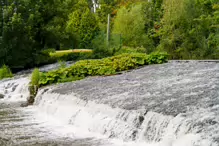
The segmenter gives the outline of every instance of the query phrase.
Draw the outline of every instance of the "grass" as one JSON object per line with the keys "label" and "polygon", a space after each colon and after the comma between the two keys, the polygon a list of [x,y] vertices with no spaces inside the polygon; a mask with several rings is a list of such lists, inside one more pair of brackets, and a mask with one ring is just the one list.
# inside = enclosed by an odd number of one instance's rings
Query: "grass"
{"label": "grass", "polygon": [[52,52],[50,53],[50,57],[62,57],[62,56],[76,53],[90,53],[94,52],[90,49],[74,49],[72,50],[63,50]]}

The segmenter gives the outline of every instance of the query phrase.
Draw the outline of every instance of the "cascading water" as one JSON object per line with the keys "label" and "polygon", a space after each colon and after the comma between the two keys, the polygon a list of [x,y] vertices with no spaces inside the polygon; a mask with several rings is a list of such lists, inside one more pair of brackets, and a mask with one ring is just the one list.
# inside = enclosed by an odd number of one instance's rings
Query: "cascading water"
{"label": "cascading water", "polygon": [[4,94],[5,98],[0,100],[0,130],[0,145],[31,145],[35,146],[40,145],[51,145],[94,146],[197,146],[219,146],[219,64],[214,62],[200,62],[196,61],[182,62],[176,62],[174,61],[166,64],[149,66],[116,76],[104,77],[94,77],[73,83],[68,83],[46,87],[39,90],[37,97],[33,106],[22,108],[15,103],[28,97],[27,86],[29,81],[27,77],[23,77],[11,80],[7,80],[0,82],[0,93]]}
{"label": "cascading water", "polygon": [[22,77],[24,78],[17,78],[16,80],[16,78],[12,80],[6,80],[0,81],[0,94],[4,95],[4,99],[6,100],[13,101],[26,101],[27,97],[28,99],[29,93],[28,89],[29,79],[26,77]]}

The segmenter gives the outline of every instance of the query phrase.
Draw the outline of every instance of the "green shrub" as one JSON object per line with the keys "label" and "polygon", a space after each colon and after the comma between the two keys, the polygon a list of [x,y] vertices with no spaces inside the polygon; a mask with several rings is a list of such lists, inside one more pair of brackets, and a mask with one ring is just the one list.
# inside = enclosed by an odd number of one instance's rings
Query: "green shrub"
{"label": "green shrub", "polygon": [[147,59],[148,64],[160,64],[164,62],[167,62],[168,58],[169,55],[165,52],[154,52],[150,54]]}
{"label": "green shrub", "polygon": [[85,77],[71,77],[67,78],[63,78],[58,80],[58,83],[70,82],[80,80],[84,78]]}
{"label": "green shrub", "polygon": [[43,54],[47,54],[54,53],[56,50],[53,48],[47,48],[49,49],[45,49],[40,52]]}
{"label": "green shrub", "polygon": [[91,49],[92,47],[94,52],[93,54],[93,58],[98,59],[115,55],[115,51],[116,52],[121,49],[122,43],[122,38],[120,34],[112,34],[111,32],[109,41],[106,40],[107,36],[108,35],[104,32],[100,32],[92,41],[92,44]]}
{"label": "green shrub", "polygon": [[37,86],[38,87],[39,86],[40,74],[38,67],[37,69],[36,67],[32,73],[31,80],[31,85],[33,86]]}
{"label": "green shrub", "polygon": [[121,34],[123,37],[123,44],[127,46],[131,46],[135,47],[140,46],[147,44],[149,44],[145,42],[149,40],[146,34],[145,33],[146,26],[145,25],[145,19],[146,19],[142,10],[143,8],[142,2],[134,5],[128,9],[124,7],[119,8],[117,14],[114,20],[114,23],[112,32],[117,34]]}
{"label": "green shrub", "polygon": [[59,65],[60,70],[61,69],[66,67],[66,63],[64,61],[60,60],[58,61]]}
{"label": "green shrub", "polygon": [[6,78],[10,78],[14,76],[13,75],[9,67],[5,65],[3,65],[0,69],[0,79]]}
{"label": "green shrub", "polygon": [[45,73],[41,73],[40,77],[39,86],[43,86],[55,83],[74,81],[80,79],[82,79],[88,76],[94,76],[111,75],[115,74],[119,72],[127,70],[136,68],[143,65],[152,64],[158,64],[163,63],[167,61],[167,56],[169,56],[165,53],[157,53],[159,52],[148,55],[147,55],[143,53],[138,53],[122,54],[115,56],[97,60],[82,60],[77,62],[73,65],[69,67],[65,68],[63,68]]}
{"label": "green shrub", "polygon": [[56,55],[58,56],[55,55],[51,57],[56,58],[56,60],[68,61],[77,60],[87,59],[92,58],[92,53],[88,52],[90,53],[84,52],[86,53],[80,52],[76,53],[72,53],[64,54],[62,56]]}
{"label": "green shrub", "polygon": [[114,55],[117,55],[125,53],[145,53],[146,51],[146,49],[142,47],[138,47],[136,48],[124,46],[119,49],[117,50],[116,51]]}
{"label": "green shrub", "polygon": [[35,68],[32,73],[31,80],[31,81],[28,88],[30,95],[28,99],[28,104],[31,105],[33,104],[38,91],[39,86],[40,74],[39,69],[37,68]]}
{"label": "green shrub", "polygon": [[39,53],[37,57],[36,56],[35,64],[39,66],[42,65],[51,64],[57,62],[57,59],[55,58],[50,57],[50,53],[55,52],[55,49],[47,49],[43,50]]}

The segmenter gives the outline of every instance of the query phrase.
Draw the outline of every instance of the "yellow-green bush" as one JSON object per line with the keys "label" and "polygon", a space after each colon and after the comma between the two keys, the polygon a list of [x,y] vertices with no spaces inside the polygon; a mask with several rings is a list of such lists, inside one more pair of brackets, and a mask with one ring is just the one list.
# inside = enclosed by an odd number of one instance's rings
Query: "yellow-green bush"
{"label": "yellow-green bush", "polygon": [[37,68],[35,68],[32,73],[31,78],[31,82],[30,82],[28,90],[29,90],[30,94],[29,98],[28,99],[28,104],[31,104],[29,105],[33,104],[38,91],[39,86],[40,74],[39,69]]}
{"label": "yellow-green bush", "polygon": [[40,86],[44,86],[50,84],[63,82],[70,81],[74,81],[80,79],[82,79],[88,76],[93,76],[110,75],[118,73],[118,72],[136,68],[143,65],[154,64],[158,64],[162,63],[167,62],[168,55],[165,53],[154,53],[150,55],[147,55],[143,53],[134,53],[130,54],[123,54],[115,56],[97,60],[82,60],[77,62],[72,66],[66,68],[62,68],[58,70],[51,71],[46,73],[41,73],[40,78],[39,84]]}
{"label": "yellow-green bush", "polygon": [[31,85],[33,86],[37,86],[38,87],[39,86],[40,74],[38,67],[37,69],[36,67],[32,73],[31,80]]}
{"label": "yellow-green bush", "polygon": [[9,78],[13,77],[13,75],[9,67],[5,65],[3,65],[0,69],[0,80],[4,78]]}

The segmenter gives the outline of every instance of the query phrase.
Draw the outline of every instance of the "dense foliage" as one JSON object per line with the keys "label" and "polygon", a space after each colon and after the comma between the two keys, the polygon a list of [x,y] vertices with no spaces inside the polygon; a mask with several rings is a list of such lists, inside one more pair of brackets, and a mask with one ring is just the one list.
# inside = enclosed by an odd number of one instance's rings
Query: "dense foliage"
{"label": "dense foliage", "polygon": [[[166,51],[170,54],[170,58],[177,59],[219,59],[219,4],[218,0],[137,0],[42,0],[38,1],[32,0],[0,0],[0,67],[4,64],[8,65],[13,71],[24,68],[32,67],[36,65],[53,62],[53,59],[47,58],[47,54],[42,52],[49,48],[53,48],[57,50],[69,48],[86,49],[94,49],[94,56],[98,58],[111,55],[116,52],[108,52],[114,48],[123,46],[144,48],[144,52],[149,53],[159,50]],[[107,15],[111,14],[111,25],[110,43],[106,44],[106,35]],[[92,3],[96,1],[96,5]]]}
{"label": "dense foliage", "polygon": [[136,68],[143,65],[154,64],[160,64],[166,62],[168,57],[166,53],[153,53],[149,55],[147,55],[143,53],[132,53],[128,54],[123,54],[115,56],[97,60],[83,60],[76,62],[73,66],[65,68],[61,68],[57,70],[52,71],[45,73],[41,73],[39,82],[40,86],[44,86],[50,84],[56,83],[73,81],[77,80],[82,79],[88,76],[94,76],[111,75],[115,74],[119,72],[127,70]]}
{"label": "dense foliage", "polygon": [[145,27],[145,19],[143,14],[143,11],[139,11],[142,9],[142,5],[141,4],[137,4],[135,5],[129,9],[122,7],[118,12],[116,18],[114,22],[114,26],[113,31],[114,33],[123,34],[124,44],[125,45],[129,45],[134,47],[144,45],[146,38],[147,40],[146,35],[144,31]]}
{"label": "dense foliage", "polygon": [[218,37],[218,31],[219,27],[217,26],[219,21],[218,20],[218,16],[215,15],[217,10],[214,8],[218,2],[213,0],[176,0],[172,1],[170,0],[166,0],[163,5],[164,5],[164,11],[162,19],[161,39],[159,47],[171,53],[173,58],[186,59],[190,59],[190,58],[194,59],[211,58],[219,58],[218,50],[219,44]]}

